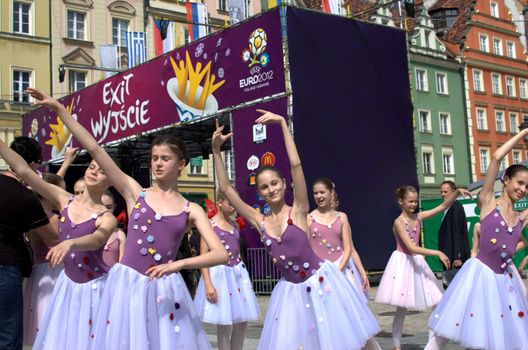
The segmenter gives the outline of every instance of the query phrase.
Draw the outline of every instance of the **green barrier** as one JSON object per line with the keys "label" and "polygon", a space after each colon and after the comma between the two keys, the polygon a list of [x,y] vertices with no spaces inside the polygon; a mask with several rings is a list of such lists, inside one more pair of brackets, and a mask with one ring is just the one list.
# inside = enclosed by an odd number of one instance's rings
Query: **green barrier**
{"label": "green barrier", "polygon": [[[423,246],[430,249],[438,249],[438,234],[443,216],[443,211],[437,215],[423,222],[421,241]],[[479,210],[476,205],[477,200],[476,199],[465,199],[459,201],[464,207],[468,225],[468,235],[471,249],[472,245],[474,224],[479,221]],[[437,257],[426,256],[426,260],[433,271],[437,272],[442,271],[442,264]],[[423,211],[431,209],[439,205],[442,201],[442,199],[437,199],[433,200],[421,200],[421,210]],[[525,248],[516,253],[513,260],[516,265],[516,267],[527,254],[528,256],[528,248]],[[514,209],[520,211],[528,209],[528,202],[526,197],[515,204]],[[528,229],[523,230],[523,235],[528,241]]]}

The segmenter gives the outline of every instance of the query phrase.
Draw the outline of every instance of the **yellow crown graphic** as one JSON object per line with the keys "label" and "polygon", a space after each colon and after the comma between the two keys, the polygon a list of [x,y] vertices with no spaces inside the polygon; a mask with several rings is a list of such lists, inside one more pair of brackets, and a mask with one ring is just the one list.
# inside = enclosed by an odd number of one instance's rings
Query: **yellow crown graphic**
{"label": "yellow crown graphic", "polygon": [[[64,124],[62,120],[56,115],[57,124],[50,124],[51,131],[49,133],[50,138],[44,143],[53,147],[52,148],[56,149],[57,151],[61,151],[67,144],[70,137],[71,133]],[[70,105],[65,108],[71,114],[73,107],[74,102],[74,98],[73,98]]]}

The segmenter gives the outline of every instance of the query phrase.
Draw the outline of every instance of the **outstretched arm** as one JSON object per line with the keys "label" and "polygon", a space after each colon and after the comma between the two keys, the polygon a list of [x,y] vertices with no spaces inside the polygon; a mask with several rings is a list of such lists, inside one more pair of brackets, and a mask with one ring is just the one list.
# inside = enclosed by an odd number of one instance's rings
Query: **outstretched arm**
{"label": "outstretched arm", "polygon": [[478,196],[478,205],[481,209],[480,217],[483,218],[496,207],[496,202],[493,188],[495,183],[496,177],[499,171],[502,159],[512,150],[515,145],[525,138],[528,134],[528,129],[523,129],[496,150],[491,158],[487,171],[483,186]]}
{"label": "outstretched arm", "polygon": [[17,153],[10,148],[0,139],[0,155],[21,180],[23,181],[43,197],[47,199],[52,203],[54,207],[61,207],[66,204],[69,197],[69,193],[59,187],[45,181],[32,170],[24,159]]}
{"label": "outstretched arm", "polygon": [[222,133],[225,126],[219,126],[218,119],[216,122],[216,129],[212,137],[212,147],[215,170],[219,186],[219,190],[223,193],[239,214],[245,218],[248,222],[260,232],[260,220],[259,213],[253,208],[243,201],[231,185],[227,173],[221,154],[221,146],[234,134],[230,133],[224,136]]}
{"label": "outstretched arm", "polygon": [[104,171],[116,189],[123,197],[127,203],[128,208],[132,207],[136,200],[142,188],[134,179],[122,171],[112,159],[99,145],[93,136],[76,120],[75,120],[62,104],[43,92],[33,88],[28,88],[27,91],[32,97],[36,99],[35,105],[44,106],[53,110],[61,119],[81,145],[85,148]]}
{"label": "outstretched arm", "polygon": [[400,220],[396,220],[393,227],[394,232],[396,233],[407,250],[413,254],[418,254],[430,256],[437,256],[448,269],[450,268],[450,262],[448,257],[442,252],[438,250],[423,248],[414,244],[411,240],[405,228],[404,223]]}
{"label": "outstretched arm", "polygon": [[459,196],[466,196],[472,199],[472,195],[467,189],[459,188],[453,193],[444,199],[442,203],[436,207],[429,210],[423,211],[419,213],[420,220],[426,220],[449,208]]}
{"label": "outstretched arm", "polygon": [[64,155],[64,160],[60,168],[57,172],[57,175],[63,178],[65,178],[67,171],[76,158],[78,150],[78,148],[76,148],[68,147]]}

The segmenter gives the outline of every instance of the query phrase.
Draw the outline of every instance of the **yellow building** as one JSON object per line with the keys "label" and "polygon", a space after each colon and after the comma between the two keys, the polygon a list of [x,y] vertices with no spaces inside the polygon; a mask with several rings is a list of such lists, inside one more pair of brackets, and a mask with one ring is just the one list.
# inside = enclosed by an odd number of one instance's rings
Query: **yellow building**
{"label": "yellow building", "polygon": [[[101,46],[108,45],[118,45],[119,66],[123,69],[127,69],[126,31],[133,31],[144,32],[144,19],[143,14],[144,0],[51,0],[52,54],[52,64],[51,68],[52,80],[52,90],[54,97],[62,97],[105,78],[105,73],[89,68],[101,66],[100,51]],[[63,82],[60,82],[58,69],[61,64],[66,65]]]}
{"label": "yellow building", "polygon": [[[30,98],[24,91],[29,86],[34,86],[46,90],[50,90],[50,7],[49,0],[1,0],[0,5],[0,117],[0,138],[8,143],[21,134],[21,115],[31,109]],[[0,159],[0,169],[7,169],[4,161]]]}

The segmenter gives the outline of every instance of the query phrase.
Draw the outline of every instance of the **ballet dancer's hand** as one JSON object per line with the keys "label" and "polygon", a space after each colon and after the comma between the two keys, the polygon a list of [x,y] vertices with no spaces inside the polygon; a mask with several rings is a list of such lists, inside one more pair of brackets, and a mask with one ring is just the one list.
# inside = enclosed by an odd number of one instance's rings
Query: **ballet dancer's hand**
{"label": "ballet dancer's hand", "polygon": [[268,124],[286,122],[285,118],[281,116],[265,110],[259,109],[256,110],[256,111],[263,114],[260,117],[255,120],[256,125],[257,124],[264,124],[262,125]]}
{"label": "ballet dancer's hand", "polygon": [[67,147],[67,148],[64,154],[64,162],[68,162],[68,164],[72,164],[74,161],[78,153],[79,148],[77,147]]}
{"label": "ballet dancer's hand", "polygon": [[182,268],[181,260],[179,260],[174,262],[162,264],[155,266],[152,267],[147,270],[145,274],[149,276],[148,282],[149,281],[150,281],[154,279],[154,278],[159,279],[165,275],[166,275],[180,271]]}
{"label": "ballet dancer's hand", "polygon": [[471,199],[473,198],[472,194],[466,189],[462,188],[458,188],[457,191],[459,195],[465,198],[466,197],[467,197]]}
{"label": "ballet dancer's hand", "polygon": [[213,151],[215,150],[220,151],[221,146],[234,134],[231,132],[225,135],[223,135],[224,125],[220,126],[219,123],[218,119],[216,119],[216,129],[212,137],[212,147]]}
{"label": "ballet dancer's hand", "polygon": [[453,262],[453,267],[457,267],[458,268],[462,266],[462,261],[459,259],[455,260]]}
{"label": "ballet dancer's hand", "polygon": [[68,239],[62,242],[50,249],[46,257],[48,261],[50,267],[53,268],[60,264],[71,250],[73,245],[73,240]]}
{"label": "ballet dancer's hand", "polygon": [[368,277],[366,273],[364,273],[361,275],[362,283],[363,281],[363,286],[362,286],[364,291],[366,291],[370,289],[370,285]]}
{"label": "ballet dancer's hand", "polygon": [[216,290],[213,285],[209,284],[205,284],[205,292],[206,298],[210,303],[215,304],[217,303],[218,299],[218,295]]}
{"label": "ballet dancer's hand", "polygon": [[39,90],[34,88],[28,87],[25,92],[29,94],[37,100],[33,103],[33,105],[38,106],[43,106],[51,109],[55,111],[56,111],[63,107],[60,103],[49,95]]}
{"label": "ballet dancer's hand", "polygon": [[442,252],[440,251],[439,250],[437,255],[438,257],[447,269],[450,269],[450,263],[449,258]]}

